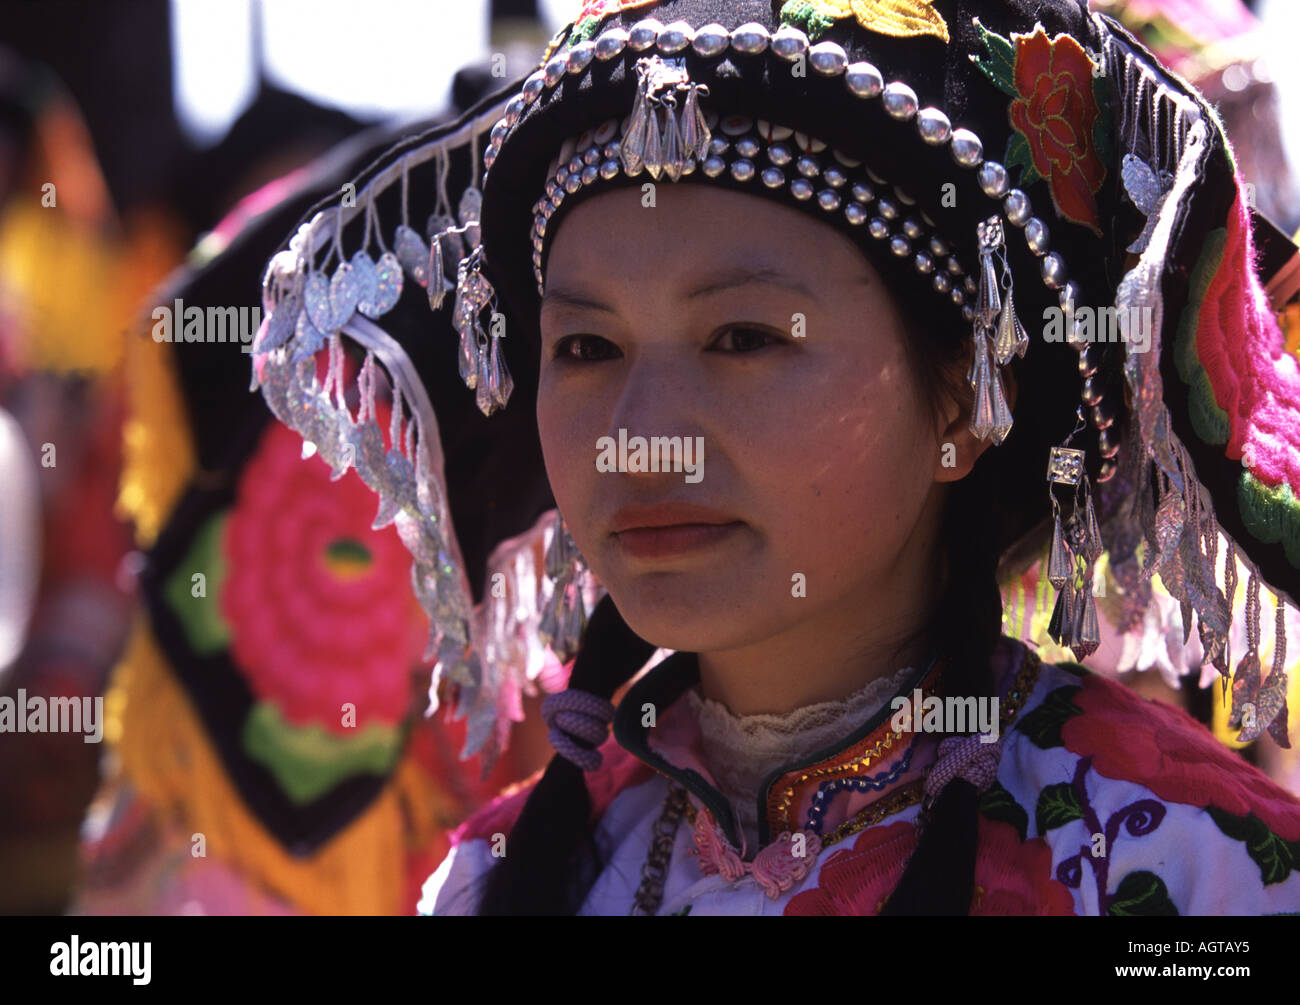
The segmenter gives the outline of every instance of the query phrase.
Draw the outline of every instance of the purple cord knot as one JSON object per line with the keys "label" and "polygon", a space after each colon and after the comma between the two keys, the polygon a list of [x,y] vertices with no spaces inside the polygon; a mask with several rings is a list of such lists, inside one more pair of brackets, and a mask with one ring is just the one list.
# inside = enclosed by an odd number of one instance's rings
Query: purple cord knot
{"label": "purple cord knot", "polygon": [[549,729],[548,738],[557,753],[585,771],[594,771],[600,767],[603,759],[599,751],[582,746],[577,741],[581,740],[593,747],[599,747],[607,737],[616,710],[611,702],[588,692],[571,688],[549,696],[542,702],[542,716]]}
{"label": "purple cord knot", "polygon": [[991,743],[983,743],[978,735],[964,735],[946,737],[938,746],[937,759],[927,775],[924,784],[924,802],[927,807],[933,804],[948,782],[956,778],[963,778],[971,783],[981,793],[987,790],[996,779],[1002,751],[1002,737]]}

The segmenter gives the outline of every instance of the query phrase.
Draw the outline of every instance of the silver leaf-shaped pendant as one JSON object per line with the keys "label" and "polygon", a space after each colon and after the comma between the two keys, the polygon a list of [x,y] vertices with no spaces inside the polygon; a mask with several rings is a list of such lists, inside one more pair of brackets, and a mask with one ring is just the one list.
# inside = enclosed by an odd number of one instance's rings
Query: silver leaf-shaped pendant
{"label": "silver leaf-shaped pendant", "polygon": [[291,356],[292,362],[299,362],[313,356],[324,346],[327,335],[312,322],[309,310],[304,310],[298,316]]}
{"label": "silver leaf-shaped pendant", "polygon": [[1146,249],[1154,231],[1165,195],[1171,186],[1171,179],[1167,174],[1159,175],[1147,164],[1133,154],[1126,154],[1122,161],[1121,175],[1126,192],[1130,200],[1147,218],[1144,228],[1136,239],[1126,249],[1132,253],[1139,254]]}
{"label": "silver leaf-shaped pendant", "polygon": [[330,283],[323,274],[313,272],[305,283],[303,297],[307,315],[312,325],[321,332],[332,332],[333,309],[330,299]]}
{"label": "silver leaf-shaped pendant", "polygon": [[431,241],[447,230],[457,225],[457,220],[445,213],[435,213],[429,215],[426,221],[425,231],[427,238]]}
{"label": "silver leaf-shaped pendant", "polygon": [[1157,566],[1161,569],[1175,554],[1183,533],[1186,513],[1185,503],[1177,491],[1169,491],[1161,501],[1155,513],[1155,537],[1159,555]]}
{"label": "silver leaf-shaped pendant", "polygon": [[255,351],[262,353],[269,352],[286,344],[294,333],[298,318],[302,311],[302,298],[294,294],[290,294],[279,301],[274,313],[269,316],[266,333]]}
{"label": "silver leaf-shaped pendant", "polygon": [[372,318],[377,316],[374,306],[377,294],[378,278],[374,263],[366,252],[358,250],[350,260],[353,276],[357,286],[357,300],[356,309],[365,316]]}
{"label": "silver leaf-shaped pendant", "polygon": [[481,220],[481,215],[483,199],[482,193],[478,188],[471,186],[464,191],[458,205],[458,216],[461,226]]}
{"label": "silver leaf-shaped pendant", "polygon": [[332,325],[331,330],[341,329],[356,311],[360,293],[360,287],[350,262],[342,262],[338,266],[330,282],[330,294]]}
{"label": "silver leaf-shaped pendant", "polygon": [[1269,725],[1267,730],[1270,736],[1278,746],[1284,749],[1290,749],[1290,743],[1288,733],[1288,726],[1289,710],[1287,700],[1285,696],[1285,672],[1283,672],[1281,686],[1283,697],[1281,707],[1277,715]]}
{"label": "silver leaf-shaped pendant", "polygon": [[428,286],[428,269],[429,249],[428,244],[411,228],[403,224],[397,227],[394,237],[394,249],[396,256],[406,272],[424,289]]}
{"label": "silver leaf-shaped pendant", "polygon": [[401,263],[393,252],[387,251],[380,256],[375,269],[377,282],[375,298],[373,303],[374,313],[368,316],[376,318],[385,314],[395,306],[400,298],[403,286],[403,272]]}
{"label": "silver leaf-shaped pendant", "polygon": [[1134,154],[1128,153],[1122,159],[1121,174],[1125,190],[1131,202],[1146,216],[1150,216],[1158,207],[1163,196],[1163,192],[1159,177],[1151,167]]}

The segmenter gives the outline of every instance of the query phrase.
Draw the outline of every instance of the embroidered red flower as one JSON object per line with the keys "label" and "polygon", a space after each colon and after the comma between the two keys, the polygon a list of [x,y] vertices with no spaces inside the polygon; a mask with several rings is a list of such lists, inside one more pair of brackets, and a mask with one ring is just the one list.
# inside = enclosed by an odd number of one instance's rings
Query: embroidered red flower
{"label": "embroidered red flower", "polygon": [[[820,870],[817,888],[799,893],[786,905],[785,915],[810,916],[877,916],[896,888],[918,841],[912,823],[902,821],[864,831],[851,850],[841,850],[827,859]],[[980,816],[977,858],[971,911],[972,915],[1073,915],[1073,899],[1068,889],[1053,877],[1051,849],[1040,837],[1022,843],[1014,826]]]}
{"label": "embroidered red flower", "polygon": [[1098,68],[1076,39],[1065,33],[1049,38],[1040,23],[1031,35],[1014,34],[1010,41],[977,25],[987,53],[976,64],[999,88],[1013,97],[1008,116],[1017,133],[1007,147],[1006,165],[1023,167],[1022,185],[1045,178],[1059,215],[1101,234],[1096,196],[1107,174],[1100,144],[1104,143],[1103,103],[1099,98]]}
{"label": "embroidered red flower", "polygon": [[1074,914],[1073,898],[1066,886],[1054,878],[1051,848],[1041,837],[1022,842],[1016,828],[1005,822],[991,820],[981,815],[978,824],[978,844],[971,914],[985,916],[1058,916]]}
{"label": "embroidered red flower", "polygon": [[1253,813],[1276,835],[1288,841],[1300,840],[1300,805],[1288,792],[1222,745],[1206,729],[1181,710],[1159,702],[1140,699],[1121,685],[1097,675],[1088,675],[1070,701],[1085,714],[1070,716],[1060,728],[1064,747],[1078,755],[1092,758],[1092,768],[1105,777],[1139,783],[1163,800],[1201,807],[1212,805],[1238,817]]}
{"label": "embroidered red flower", "polygon": [[393,527],[372,531],[375,497],[354,471],[332,484],[329,467],[318,458],[301,459],[301,437],[285,427],[272,423],[241,476],[236,504],[231,510],[223,544],[228,572],[220,597],[221,612],[231,627],[231,650],[257,698],[273,702],[292,725],[320,724],[336,736],[356,735],[342,720],[341,706],[350,702],[356,707],[356,726],[399,724],[409,712],[416,692],[412,685],[427,636],[427,619],[409,596],[410,557]]}
{"label": "embroidered red flower", "polygon": [[886,826],[870,828],[862,832],[850,849],[839,850],[825,860],[817,877],[818,887],[795,895],[786,906],[783,913],[788,916],[876,916],[895,889],[917,842],[915,830],[910,822],[900,821]]}

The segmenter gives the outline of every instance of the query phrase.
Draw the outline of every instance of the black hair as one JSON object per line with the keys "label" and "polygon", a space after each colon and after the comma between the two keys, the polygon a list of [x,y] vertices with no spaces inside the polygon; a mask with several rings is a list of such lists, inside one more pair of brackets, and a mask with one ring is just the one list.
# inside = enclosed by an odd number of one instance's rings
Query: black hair
{"label": "black hair", "polygon": [[[989,529],[989,516],[999,508],[997,489],[1004,475],[995,448],[985,452],[968,475],[947,489],[941,533],[945,585],[928,623],[917,635],[929,635],[944,662],[943,687],[947,694],[978,697],[993,695],[992,653],[1001,633],[1002,602],[995,571],[1004,536]],[[485,915],[565,915],[577,913],[603,865],[593,839],[594,819],[582,770],[556,754],[532,791],[509,836],[509,852],[486,875],[478,913]],[[968,913],[974,884],[978,795],[971,783],[959,778],[949,783],[929,811],[928,821],[901,880],[881,913],[931,915]],[[960,369],[969,345],[969,331],[949,302],[895,269],[895,262],[867,253],[873,266],[882,272],[908,323],[907,357],[936,423],[943,403],[950,394],[969,408],[972,395]],[[570,686],[608,699],[646,663],[655,648],[631,632],[608,595],[596,607],[571,674]]]}

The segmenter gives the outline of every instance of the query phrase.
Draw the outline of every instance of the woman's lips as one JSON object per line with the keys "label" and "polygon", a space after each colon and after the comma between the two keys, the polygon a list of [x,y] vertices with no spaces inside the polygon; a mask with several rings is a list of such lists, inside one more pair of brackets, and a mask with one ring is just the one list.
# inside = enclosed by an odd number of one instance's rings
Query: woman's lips
{"label": "woman's lips", "polygon": [[630,528],[613,535],[620,547],[633,556],[639,558],[662,558],[680,555],[712,546],[731,536],[744,525],[740,520],[722,524],[688,523],[657,527]]}

